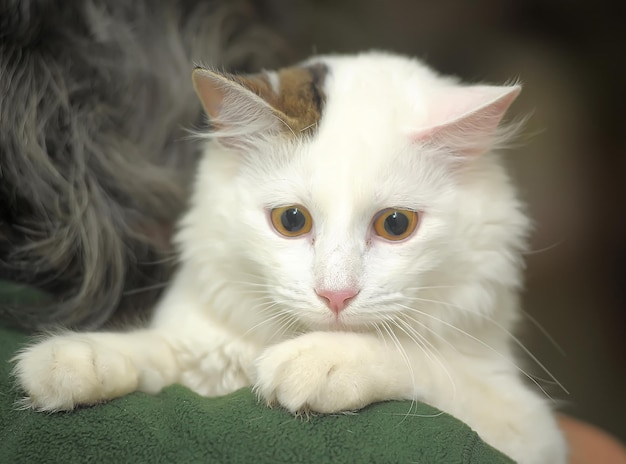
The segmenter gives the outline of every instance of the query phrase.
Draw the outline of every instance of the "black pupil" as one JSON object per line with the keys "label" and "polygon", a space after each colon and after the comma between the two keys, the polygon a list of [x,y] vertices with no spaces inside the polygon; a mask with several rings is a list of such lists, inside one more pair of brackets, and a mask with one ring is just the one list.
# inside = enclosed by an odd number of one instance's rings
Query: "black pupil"
{"label": "black pupil", "polygon": [[281,216],[281,221],[282,225],[286,231],[291,232],[296,232],[300,230],[305,226],[306,222],[306,218],[302,212],[297,208],[290,208],[283,212]]}
{"label": "black pupil", "polygon": [[391,235],[395,236],[399,236],[403,234],[407,231],[409,224],[409,220],[405,214],[395,211],[387,216],[384,223],[384,227],[387,232]]}

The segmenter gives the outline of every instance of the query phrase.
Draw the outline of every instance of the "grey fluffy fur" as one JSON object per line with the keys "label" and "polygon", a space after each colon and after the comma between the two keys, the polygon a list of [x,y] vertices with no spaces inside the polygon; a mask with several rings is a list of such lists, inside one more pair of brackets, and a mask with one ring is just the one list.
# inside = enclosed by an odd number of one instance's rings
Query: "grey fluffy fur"
{"label": "grey fluffy fur", "polygon": [[190,74],[195,62],[237,71],[276,66],[282,44],[255,19],[254,4],[223,0],[91,0],[71,2],[56,0],[0,0],[0,279],[32,285],[52,293],[52,302],[18,307],[4,303],[0,308],[0,317],[13,324],[36,330],[59,325],[94,329],[124,310],[150,307],[170,275],[174,261],[169,241],[173,223],[184,207],[190,175],[195,163],[197,145],[184,131],[202,123],[201,110],[191,87]]}

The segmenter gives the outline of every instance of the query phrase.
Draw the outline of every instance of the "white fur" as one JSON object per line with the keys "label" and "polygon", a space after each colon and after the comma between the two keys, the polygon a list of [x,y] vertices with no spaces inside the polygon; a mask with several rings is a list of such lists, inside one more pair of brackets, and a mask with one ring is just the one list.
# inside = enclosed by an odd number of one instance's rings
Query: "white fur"
{"label": "white fur", "polygon": [[277,73],[273,71],[268,71],[270,72],[266,72],[266,76],[269,82],[272,89],[275,93],[280,93],[280,80]]}
{"label": "white fur", "polygon": [[[457,109],[445,96],[465,87],[437,75],[418,61],[377,52],[348,57],[318,57],[330,68],[323,87],[327,102],[315,136],[304,139],[274,136],[260,137],[243,153],[219,144],[219,132],[213,135],[200,166],[192,205],[181,223],[177,239],[182,255],[182,268],[158,307],[149,329],[125,334],[68,334],[49,339],[18,354],[16,374],[34,408],[54,411],[112,398],[136,390],[152,392],[177,381],[204,395],[220,395],[253,383],[260,397],[296,413],[310,410],[325,413],[358,409],[374,401],[390,399],[420,399],[452,414],[469,424],[489,443],[522,463],[565,463],[564,440],[544,399],[523,384],[511,347],[511,331],[518,316],[517,300],[528,221],[496,153],[463,154],[458,142],[461,135],[501,143],[489,112],[507,109],[483,108],[496,98],[476,90]],[[389,206],[422,212],[418,232],[401,243],[386,242],[371,232],[372,217]],[[306,206],[314,220],[313,231],[303,238],[286,239],[273,230],[267,216],[270,208],[295,204]],[[314,288],[342,289],[349,285],[361,291],[338,317],[326,307]],[[424,139],[430,128],[437,128],[438,138]],[[501,88],[498,95],[520,90]],[[259,108],[249,110],[258,121]]]}

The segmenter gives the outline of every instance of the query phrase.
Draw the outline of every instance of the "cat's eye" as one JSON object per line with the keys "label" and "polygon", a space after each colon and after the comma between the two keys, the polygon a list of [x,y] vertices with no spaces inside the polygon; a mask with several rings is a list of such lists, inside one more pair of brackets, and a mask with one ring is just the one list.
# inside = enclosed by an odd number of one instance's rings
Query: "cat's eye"
{"label": "cat's eye", "polygon": [[270,218],[273,226],[278,233],[287,237],[296,237],[307,234],[312,229],[312,219],[310,214],[303,206],[291,205],[272,209],[270,213]]}
{"label": "cat's eye", "polygon": [[419,220],[419,214],[414,211],[402,209],[385,209],[375,216],[373,225],[374,231],[378,236],[390,241],[400,241],[405,239],[413,233],[417,227]]}

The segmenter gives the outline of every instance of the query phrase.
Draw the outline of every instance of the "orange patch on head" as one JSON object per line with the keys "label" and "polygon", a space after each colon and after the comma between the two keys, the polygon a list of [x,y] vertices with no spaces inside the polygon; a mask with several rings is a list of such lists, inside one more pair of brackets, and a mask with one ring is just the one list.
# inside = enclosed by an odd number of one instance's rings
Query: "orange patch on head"
{"label": "orange patch on head", "polygon": [[264,73],[250,76],[233,76],[234,80],[261,97],[276,110],[277,115],[286,125],[285,130],[295,135],[310,133],[316,126],[321,117],[325,98],[323,91],[323,82],[327,72],[327,67],[322,64],[314,64],[303,67],[290,67],[277,71],[278,91],[275,91],[268,75]]}

